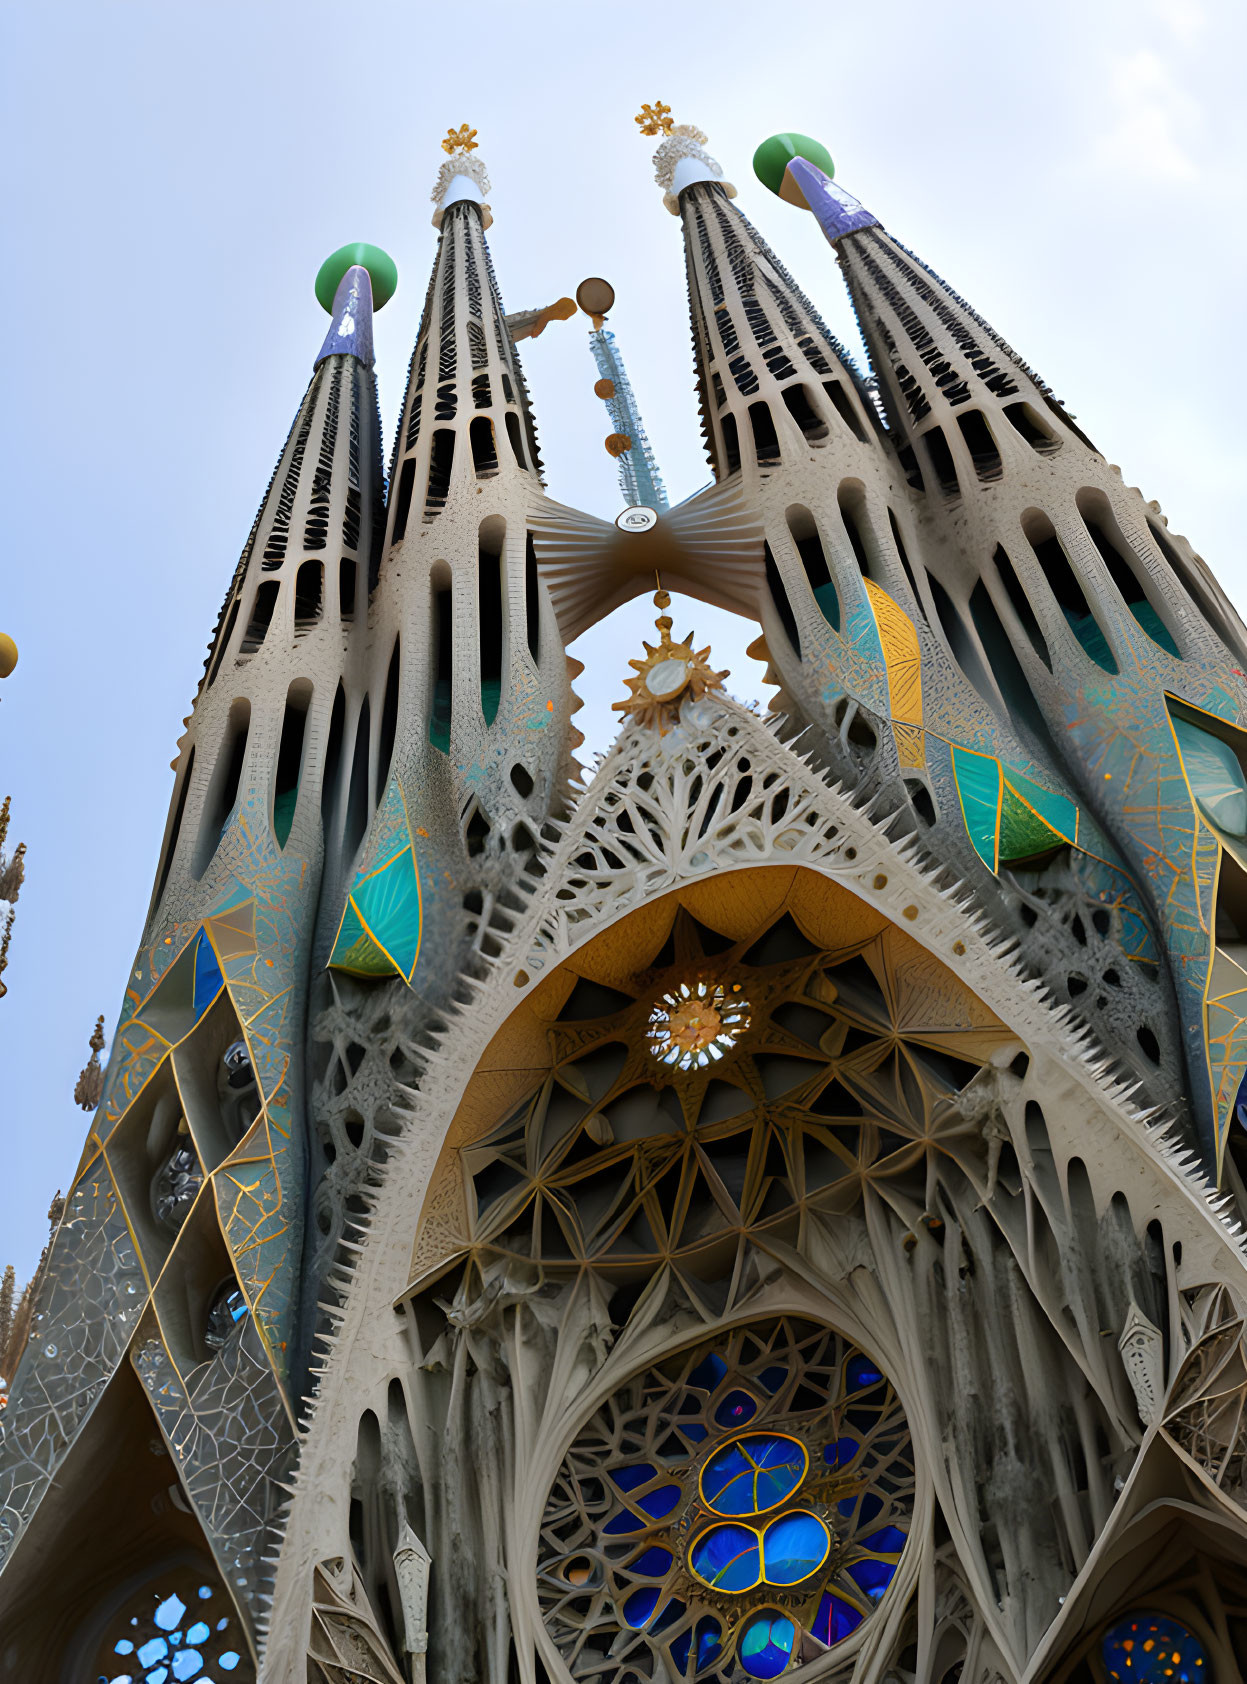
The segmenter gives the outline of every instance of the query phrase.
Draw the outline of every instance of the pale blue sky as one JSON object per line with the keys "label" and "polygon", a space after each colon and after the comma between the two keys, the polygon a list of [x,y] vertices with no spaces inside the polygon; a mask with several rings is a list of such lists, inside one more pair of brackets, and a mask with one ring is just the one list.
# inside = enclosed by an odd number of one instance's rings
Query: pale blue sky
{"label": "pale blue sky", "polygon": [[[1245,10],[1227,0],[1057,0],[1030,8],[981,2],[679,5],[342,4],[217,0],[210,6],[74,1],[10,9],[2,52],[7,395],[2,419],[7,525],[0,626],[18,638],[22,662],[0,691],[0,782],[30,856],[0,1013],[5,1174],[0,1178],[0,1257],[28,1273],[44,1240],[49,1197],[70,1182],[87,1123],[70,1098],[95,1015],[112,1027],[145,912],[171,784],[169,765],[214,617],[324,332],[311,284],[322,257],[349,239],[381,243],[398,261],[401,289],[377,322],[378,369],[388,449],[435,242],[428,199],[447,125],[474,123],[493,178],[491,243],[508,309],[547,303],[593,272],[609,276],[619,293],[613,321],[673,501],[706,483],[693,395],[679,223],[665,212],[632,113],[658,96],[704,129],[751,216],[850,345],[856,333],[833,259],[810,220],[766,194],[750,175],[752,149],[771,132],[792,127],[826,141],[841,181],[983,313],[1064,398],[1087,431],[1208,558],[1237,602],[1247,598],[1242,538]],[[619,506],[582,318],[523,346],[552,493],[607,516]],[[592,747],[606,746],[609,706],[652,611],[637,603],[594,637],[581,690]],[[743,649],[753,629],[696,605],[676,620],[708,636],[742,694],[755,693]]]}

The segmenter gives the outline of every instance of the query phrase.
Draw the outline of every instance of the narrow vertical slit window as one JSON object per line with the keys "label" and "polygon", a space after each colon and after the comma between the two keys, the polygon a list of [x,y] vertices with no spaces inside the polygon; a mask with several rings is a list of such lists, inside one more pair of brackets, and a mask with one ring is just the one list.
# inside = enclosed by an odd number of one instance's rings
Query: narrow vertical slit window
{"label": "narrow vertical slit window", "polygon": [[469,437],[475,475],[479,480],[494,477],[498,471],[499,464],[493,425],[488,416],[477,416],[472,420],[469,430]]}
{"label": "narrow vertical slit window", "polygon": [[802,505],[791,505],[786,512],[786,519],[792,541],[801,559],[812,594],[823,616],[837,632],[841,626],[840,606],[826,553],[815,521],[810,511]]}
{"label": "narrow vertical slit window", "polygon": [[491,725],[496,717],[500,703],[503,665],[504,621],[502,556],[505,541],[505,523],[496,516],[481,522],[478,537],[478,641],[480,656],[481,705],[486,725]]}
{"label": "narrow vertical slit window", "polygon": [[171,826],[160,871],[156,890],[152,903],[152,913],[156,910],[163,895],[178,844],[195,762],[195,746],[191,745],[179,788]]}
{"label": "narrow vertical slit window", "polygon": [[911,446],[903,445],[897,448],[898,461],[910,487],[920,492],[925,492],[925,482],[915,453]]}
{"label": "narrow vertical slit window", "polygon": [[1034,409],[1023,401],[1004,406],[1004,415],[1016,432],[1033,450],[1042,455],[1051,455],[1060,449],[1060,442],[1043,423]]}
{"label": "narrow vertical slit window", "polygon": [[1153,541],[1201,617],[1211,628],[1236,654],[1241,664],[1247,665],[1247,648],[1238,632],[1228,620],[1216,598],[1210,584],[1201,577],[1199,559],[1189,560],[1179,552],[1170,534],[1157,522],[1149,520],[1148,527]]}
{"label": "narrow vertical slit window", "polygon": [[796,655],[800,660],[801,646],[797,625],[785,587],[769,543],[764,545],[765,553],[765,570],[768,587],[786,637]]}
{"label": "narrow vertical slit window", "polygon": [[340,790],[346,705],[344,686],[339,681],[332,709],[322,776],[321,795],[322,818],[327,847],[335,831],[340,799]]}
{"label": "narrow vertical slit window", "polygon": [[990,483],[1002,477],[1002,462],[998,447],[984,416],[980,410],[957,412],[956,420],[979,480]]}
{"label": "narrow vertical slit window", "polygon": [[829,381],[824,383],[824,389],[837,412],[856,438],[864,442],[867,436],[861,419],[851,399],[840,381]]}
{"label": "narrow vertical slit window", "polygon": [[247,655],[254,654],[263,644],[271,623],[280,590],[280,582],[268,580],[259,585],[253,604],[251,615],[240,645],[240,654]]}
{"label": "narrow vertical slit window", "polygon": [[759,467],[773,466],[780,461],[779,440],[769,406],[763,402],[757,402],[748,406],[756,459]]}
{"label": "narrow vertical slit window", "polygon": [[539,572],[533,536],[530,531],[526,536],[525,575],[525,595],[527,638],[530,654],[535,665],[540,662],[540,607]]}
{"label": "narrow vertical slit window", "polygon": [[196,879],[201,877],[214,855],[223,832],[236,806],[246,754],[250,719],[250,701],[239,698],[230,707],[226,731],[209,784],[201,822],[193,874]]}
{"label": "narrow vertical slit window", "polygon": [[1060,765],[1061,759],[1035,695],[1034,687],[1024,673],[1012,643],[1000,619],[985,583],[981,578],[970,595],[969,605],[976,632],[990,664],[997,687],[1013,717],[1026,725],[1034,738],[1048,750],[1054,764]]}
{"label": "narrow vertical slit window", "polygon": [[307,715],[313,692],[311,684],[304,678],[291,683],[287,695],[278,755],[273,800],[273,832],[279,846],[284,849],[289,837],[297,804],[301,774]]}
{"label": "narrow vertical slit window", "polygon": [[295,586],[295,632],[308,630],[320,617],[322,604],[323,564],[318,561],[305,561],[298,569]]}
{"label": "narrow vertical slit window", "polygon": [[526,469],[527,464],[523,447],[521,426],[518,414],[512,410],[508,410],[505,417],[505,424],[508,437],[515,459],[520,467]]}
{"label": "narrow vertical slit window", "polygon": [[1035,652],[1051,671],[1052,664],[1047,645],[1031,605],[1024,591],[1011,560],[1002,546],[997,546],[993,558],[994,563],[1012,607],[1025,633]]}
{"label": "narrow vertical slit window", "polygon": [[371,809],[369,797],[370,731],[370,701],[366,696],[361,705],[356,730],[347,804],[344,843],[344,855],[348,861],[353,858],[364,838]]}
{"label": "narrow vertical slit window", "polygon": [[729,413],[722,416],[720,422],[722,433],[725,460],[724,478],[740,470],[741,462],[737,423],[734,415]]}
{"label": "narrow vertical slit window", "polygon": [[865,509],[865,500],[860,485],[848,481],[839,488],[837,501],[840,514],[856,560],[863,578],[876,578],[877,569],[873,565],[873,543],[868,550],[865,534],[870,529]]}
{"label": "narrow vertical slit window", "polygon": [[940,625],[955,658],[962,671],[980,694],[993,705],[997,705],[996,693],[979,650],[966,624],[940,580],[928,570],[927,580]]}
{"label": "narrow vertical slit window", "polygon": [[782,396],[786,407],[808,442],[817,443],[827,438],[830,429],[811,403],[808,392],[802,384],[793,384],[783,389]]}
{"label": "narrow vertical slit window", "polygon": [[1023,530],[1066,621],[1077,640],[1089,657],[1106,671],[1116,673],[1118,668],[1103,632],[1093,615],[1078,579],[1048,517],[1033,509],[1025,512],[1022,518]]}
{"label": "narrow vertical slit window", "polygon": [[894,511],[889,507],[888,516],[890,530],[896,552],[916,603],[921,607],[923,602],[901,535],[898,523]]}
{"label": "narrow vertical slit window", "polygon": [[344,621],[353,619],[355,613],[357,580],[357,562],[345,558],[340,561],[339,576],[339,609],[340,619]]}
{"label": "narrow vertical slit window", "polygon": [[410,455],[403,463],[400,471],[391,539],[396,543],[403,540],[407,528],[414,486],[416,467],[416,458]]}
{"label": "narrow vertical slit window", "polygon": [[944,496],[950,499],[959,498],[961,493],[952,453],[942,428],[936,426],[929,429],[922,437],[933,472]]}
{"label": "narrow vertical slit window", "polygon": [[401,652],[400,639],[396,635],[388,671],[379,730],[376,790],[377,802],[381,800],[389,775],[396,738],[401,670]]}
{"label": "narrow vertical slit window", "polygon": [[433,432],[425,508],[425,519],[430,519],[442,511],[448,496],[453,465],[455,444],[455,433],[452,429],[440,428]]}
{"label": "narrow vertical slit window", "polygon": [[429,730],[430,742],[444,752],[449,752],[452,715],[453,687],[453,601],[449,571],[443,563],[435,570],[433,583],[432,624],[434,638],[433,691]]}
{"label": "narrow vertical slit window", "polygon": [[1136,621],[1154,642],[1172,656],[1179,657],[1179,650],[1172,634],[1148,596],[1137,570],[1138,565],[1129,545],[1113,517],[1108,500],[1102,493],[1084,490],[1077,495],[1076,505],[1090,536],[1106,566],[1112,580]]}

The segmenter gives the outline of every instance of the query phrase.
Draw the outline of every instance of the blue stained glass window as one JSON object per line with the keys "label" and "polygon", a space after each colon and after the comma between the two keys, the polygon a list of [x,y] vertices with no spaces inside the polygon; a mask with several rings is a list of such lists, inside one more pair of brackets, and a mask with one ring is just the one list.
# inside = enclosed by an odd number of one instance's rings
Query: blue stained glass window
{"label": "blue stained glass window", "polygon": [[209,1626],[204,1622],[200,1621],[189,1627],[185,1635],[187,1642],[196,1645],[206,1642],[211,1635]]}
{"label": "blue stained glass window", "polygon": [[765,1511],[778,1505],[796,1490],[805,1474],[808,1462],[807,1453],[801,1444],[785,1436],[759,1433],[746,1435],[729,1443],[710,1457],[701,1474],[701,1493],[707,1504],[720,1513],[741,1516]]}
{"label": "blue stained glass window", "polygon": [[780,1366],[771,1366],[761,1372],[757,1378],[762,1387],[770,1394],[776,1393],[783,1385],[788,1377],[788,1371],[786,1367]]}
{"label": "blue stained glass window", "polygon": [[240,1664],[241,1656],[237,1651],[225,1651],[219,1656],[216,1664],[224,1671],[233,1671]]}
{"label": "blue stained glass window", "polygon": [[846,1466],[858,1452],[860,1445],[856,1439],[849,1437],[841,1437],[826,1446],[823,1453],[825,1463],[830,1467]]}
{"label": "blue stained glass window", "polygon": [[790,1662],[796,1643],[796,1631],[792,1621],[785,1616],[769,1610],[749,1622],[742,1635],[739,1650],[742,1665],[750,1676],[761,1679],[773,1679],[783,1672]]}
{"label": "blue stained glass window", "polygon": [[680,1423],[679,1427],[682,1434],[695,1443],[701,1443],[707,1436],[707,1429],[703,1424],[691,1423]]}
{"label": "blue stained glass window", "polygon": [[861,1540],[865,1547],[883,1553],[899,1553],[904,1547],[906,1540],[906,1533],[895,1526],[887,1526]]}
{"label": "blue stained glass window", "polygon": [[644,1528],[645,1522],[631,1511],[625,1509],[608,1521],[603,1528],[603,1533],[614,1535],[636,1532]]}
{"label": "blue stained glass window", "polygon": [[722,1636],[720,1625],[715,1619],[706,1617],[699,1621],[696,1627],[697,1663],[699,1670],[711,1663],[721,1648]]}
{"label": "blue stained glass window", "polygon": [[145,1668],[152,1667],[168,1655],[168,1645],[165,1639],[160,1637],[154,1637],[140,1647],[136,1653],[136,1662]]}
{"label": "blue stained glass window", "polygon": [[843,1640],[860,1624],[863,1617],[859,1609],[830,1593],[825,1593],[822,1597],[811,1629],[814,1636],[829,1647]]}
{"label": "blue stained glass window", "polygon": [[655,1633],[659,1633],[680,1620],[686,1612],[686,1605],[681,1601],[673,1599],[667,1605],[655,1621],[652,1629]]}
{"label": "blue stained glass window", "polygon": [[628,1564],[628,1572],[644,1577],[660,1577],[668,1571],[673,1560],[670,1551],[653,1545]]}
{"label": "blue stained glass window", "polygon": [[709,1393],[714,1391],[727,1372],[726,1364],[723,1358],[713,1351],[705,1357],[690,1374],[688,1383]]}
{"label": "blue stained glass window", "polygon": [[135,1645],[129,1640],[123,1639],[116,1642],[114,1646],[114,1652],[120,1655],[127,1655],[133,1653]]}
{"label": "blue stained glass window", "polygon": [[657,1476],[657,1469],[648,1463],[613,1469],[610,1476],[614,1483],[623,1491],[629,1491]]}
{"label": "blue stained glass window", "polygon": [[800,1582],[822,1565],[830,1552],[830,1537],[825,1524],[810,1512],[797,1511],[780,1517],[768,1526],[763,1537],[763,1572],[767,1582],[776,1585],[790,1585]]}
{"label": "blue stained glass window", "polygon": [[756,1412],[757,1406],[755,1399],[746,1392],[734,1388],[722,1401],[715,1410],[715,1420],[721,1427],[730,1428],[743,1425],[751,1419]]}
{"label": "blue stained glass window", "polygon": [[657,1588],[645,1587],[634,1592],[625,1601],[623,1607],[624,1617],[628,1624],[638,1628],[646,1624],[653,1612],[658,1600],[659,1592]]}
{"label": "blue stained glass window", "polygon": [[668,1484],[644,1495],[637,1499],[639,1506],[652,1518],[659,1519],[669,1514],[680,1500],[681,1488],[678,1484]]}
{"label": "blue stained glass window", "polygon": [[185,1648],[174,1656],[172,1663],[172,1676],[179,1684],[183,1684],[199,1675],[203,1667],[203,1658],[200,1652],[193,1648]]}
{"label": "blue stained glass window", "polygon": [[855,1392],[876,1385],[883,1379],[882,1373],[872,1361],[860,1355],[851,1359],[847,1366],[847,1375],[848,1391]]}
{"label": "blue stained glass window", "polygon": [[697,1575],[714,1588],[734,1593],[739,1593],[753,1588],[760,1580],[760,1558],[759,1541],[752,1529],[728,1523],[710,1528],[695,1540],[690,1555],[690,1562]]}
{"label": "blue stained glass window", "polygon": [[1185,1625],[1165,1615],[1140,1611],[1129,1614],[1106,1631],[1102,1640],[1102,1656],[1109,1684],[1198,1684],[1200,1680],[1211,1684],[1211,1674],[1203,1646]]}
{"label": "blue stained glass window", "polygon": [[881,1598],[896,1572],[896,1564],[870,1559],[865,1559],[852,1564],[848,1570],[850,1576],[867,1596],[876,1601]]}
{"label": "blue stained glass window", "polygon": [[145,1675],[144,1684],[165,1684],[169,1676],[169,1668],[162,1664]]}
{"label": "blue stained glass window", "polygon": [[671,1642],[670,1653],[676,1672],[682,1674],[687,1671],[689,1652],[693,1633],[689,1630],[682,1633]]}

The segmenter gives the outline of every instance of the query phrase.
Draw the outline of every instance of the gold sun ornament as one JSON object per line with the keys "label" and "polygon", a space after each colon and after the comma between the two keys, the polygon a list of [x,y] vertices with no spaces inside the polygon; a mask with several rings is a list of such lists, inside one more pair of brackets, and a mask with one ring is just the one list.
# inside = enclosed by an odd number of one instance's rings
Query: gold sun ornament
{"label": "gold sun ornament", "polygon": [[475,138],[478,131],[464,122],[458,129],[448,128],[447,135],[441,142],[442,148],[449,156],[460,150],[466,153],[476,149],[478,144]]}
{"label": "gold sun ornament", "polygon": [[679,984],[662,994],[654,1004],[646,1031],[651,1054],[663,1064],[684,1069],[702,1068],[723,1058],[731,1046],[749,1026],[751,1012],[740,983],[726,984],[705,980]]}
{"label": "gold sun ornament", "polygon": [[[685,697],[698,700],[709,691],[720,689],[729,671],[716,672],[709,667],[710,647],[695,652],[692,632],[681,642],[674,642],[670,636],[673,620],[662,612],[655,623],[661,639],[655,646],[644,641],[645,658],[629,660],[636,674],[626,680],[631,693],[627,699],[613,703],[613,708],[664,733],[678,720],[680,706]],[[660,588],[652,600],[663,611],[670,605],[670,595]]]}
{"label": "gold sun ornament", "polygon": [[670,106],[659,100],[652,104],[647,103],[643,104],[640,112],[634,119],[643,136],[669,135],[674,127]]}

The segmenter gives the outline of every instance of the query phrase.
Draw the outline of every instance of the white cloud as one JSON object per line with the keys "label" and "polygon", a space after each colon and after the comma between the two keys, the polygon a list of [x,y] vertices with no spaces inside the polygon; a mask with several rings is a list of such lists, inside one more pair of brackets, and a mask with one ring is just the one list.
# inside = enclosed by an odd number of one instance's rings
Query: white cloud
{"label": "white cloud", "polygon": [[1115,117],[1111,127],[1099,137],[1092,152],[1093,162],[1106,171],[1170,183],[1195,181],[1198,173],[1182,137],[1198,118],[1198,107],[1178,84],[1164,58],[1152,49],[1142,48],[1119,61],[1111,70],[1108,89]]}

